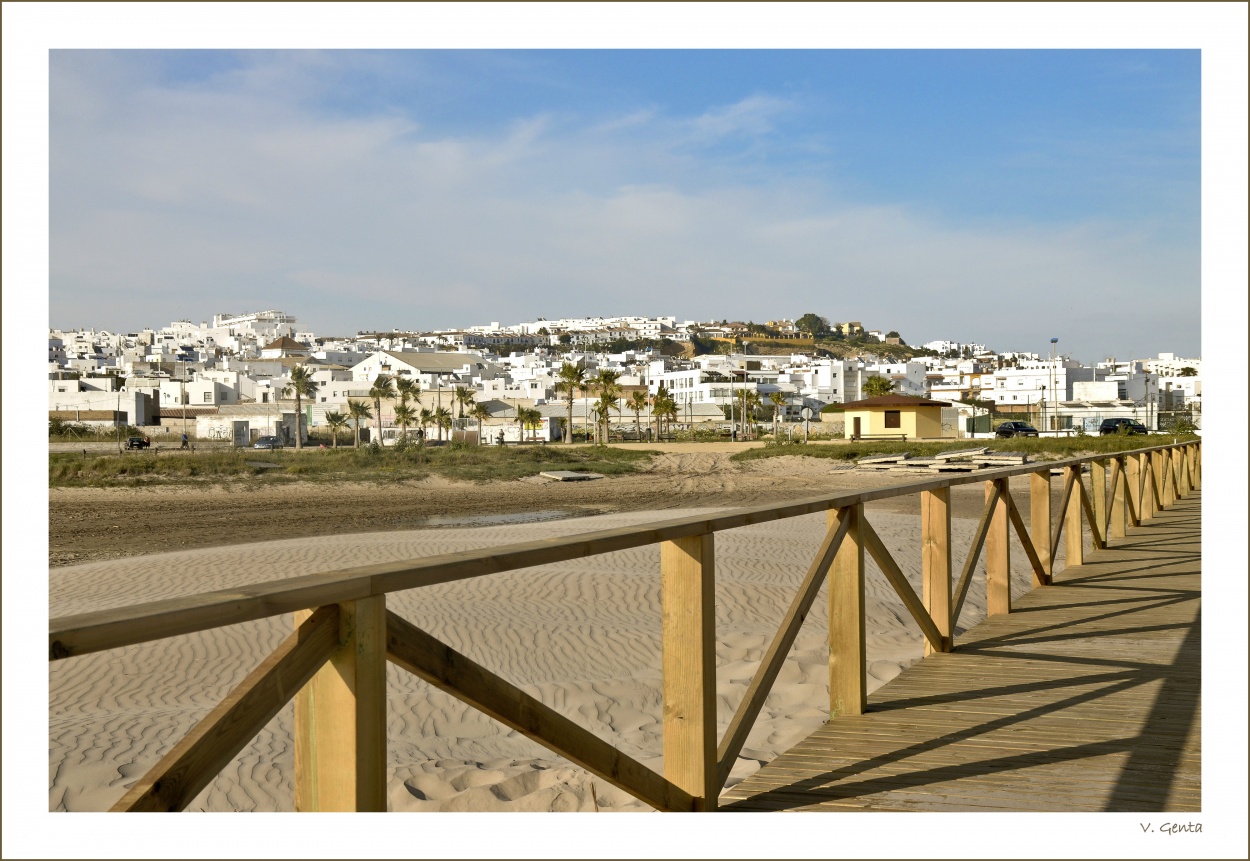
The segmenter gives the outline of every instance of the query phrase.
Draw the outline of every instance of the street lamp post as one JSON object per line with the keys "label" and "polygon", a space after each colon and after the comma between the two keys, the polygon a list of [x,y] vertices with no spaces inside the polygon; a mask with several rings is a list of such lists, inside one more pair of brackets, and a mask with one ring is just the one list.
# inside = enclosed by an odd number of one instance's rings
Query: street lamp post
{"label": "street lamp post", "polygon": [[185,441],[187,428],[186,403],[186,393],[185,389],[186,375],[186,365],[182,362],[182,372],[180,376],[180,397],[182,413],[182,433]]}
{"label": "street lamp post", "polygon": [[[1054,394],[1056,383],[1055,354],[1055,346],[1059,339],[1053,337],[1050,339],[1051,349],[1049,368],[1050,391],[1052,392],[1052,400],[1058,400]],[[1053,426],[1055,423],[1052,416],[1051,426],[1050,430],[1054,430]]]}

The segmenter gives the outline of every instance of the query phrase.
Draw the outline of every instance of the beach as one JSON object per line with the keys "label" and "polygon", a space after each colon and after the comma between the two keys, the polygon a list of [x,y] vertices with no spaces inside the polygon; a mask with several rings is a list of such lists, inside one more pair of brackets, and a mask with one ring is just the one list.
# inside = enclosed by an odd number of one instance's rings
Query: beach
{"label": "beach", "polygon": [[[353,487],[233,491],[52,491],[52,523],[69,524],[101,494],[112,494],[114,516],[137,510],[159,511],[166,530],[196,510],[216,524],[215,544],[163,534],[67,544],[52,535],[49,599],[52,617],[336,569],[642,523],[917,479],[836,468],[829,461],[790,457],[736,465],[714,452],[662,454],[649,473],[579,483],[510,482],[508,487],[484,485]],[[643,763],[662,772],[659,548],[652,546],[388,595],[387,607]],[[289,614],[50,664],[49,810],[105,810],[291,631]],[[394,811],[643,811],[646,805],[399,669],[387,665],[388,808]],[[718,733],[724,731],[823,537],[826,519],[819,513],[716,534],[716,641]],[[827,599],[822,589],[728,781],[732,786],[828,719]],[[293,789],[292,708],[289,704],[189,806],[189,810],[291,810]],[[866,572],[867,670],[872,690],[921,657],[921,632],[871,560]],[[920,592],[919,499],[913,496],[867,505],[868,518],[915,589]],[[483,510],[498,512],[561,509],[584,513],[568,519],[458,528],[404,528],[404,519]],[[972,537],[984,495],[980,482],[953,490],[956,569]],[[985,616],[984,576],[976,576],[956,634]],[[1012,538],[1013,592],[1027,591],[1031,575],[1023,552]],[[393,518],[368,531],[365,515],[338,517],[367,504]],[[1013,493],[1027,517],[1027,478],[1012,480]],[[298,513],[290,529],[284,502],[253,494],[282,494]],[[87,555],[88,561],[57,565],[58,553]],[[325,534],[298,534],[316,516]],[[102,522],[87,536],[113,532]]]}
{"label": "beach", "polygon": [[[663,511],[694,507],[743,507],[918,480],[919,476],[858,471],[849,463],[795,455],[735,463],[731,454],[757,443],[647,445],[658,453],[640,472],[586,482],[552,482],[536,477],[514,481],[454,482],[435,477],[418,481],[273,484],[262,480],[127,488],[54,488],[49,491],[49,565],[54,567],[156,552],[211,547],[284,538],[363,533],[428,527],[431,518],[472,520],[493,515],[560,512],[570,516],[644,510]],[[954,490],[955,516],[979,517],[982,501],[980,485]],[[873,503],[870,510],[919,512],[917,496]]]}

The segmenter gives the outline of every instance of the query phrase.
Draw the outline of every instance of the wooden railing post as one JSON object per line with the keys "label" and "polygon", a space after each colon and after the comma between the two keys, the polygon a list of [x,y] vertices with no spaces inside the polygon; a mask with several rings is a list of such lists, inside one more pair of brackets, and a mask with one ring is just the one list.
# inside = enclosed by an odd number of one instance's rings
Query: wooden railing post
{"label": "wooden railing post", "polygon": [[1172,448],[1166,448],[1161,453],[1161,464],[1160,473],[1163,508],[1171,508],[1175,503],[1176,496],[1175,489],[1175,465]]}
{"label": "wooden railing post", "polygon": [[1127,500],[1131,503],[1126,510],[1129,525],[1136,527],[1140,526],[1143,516],[1142,507],[1144,494],[1143,488],[1141,460],[1139,455],[1126,455],[1124,459],[1125,473],[1125,488],[1128,495]]}
{"label": "wooden railing post", "polygon": [[1152,511],[1152,517],[1165,508],[1164,485],[1164,453],[1156,450],[1150,454],[1151,471]]}
{"label": "wooden railing post", "polygon": [[925,638],[924,652],[926,656],[936,651],[949,652],[953,646],[953,630],[951,622],[951,570],[952,566],[950,488],[942,488],[921,492],[922,560],[922,602],[943,638],[938,649]]}
{"label": "wooden railing post", "polygon": [[1198,444],[1192,445],[1191,460],[1191,484],[1196,489],[1201,489],[1201,468],[1202,446]]}
{"label": "wooden railing post", "polygon": [[1192,491],[1189,451],[1190,447],[1189,444],[1183,444],[1178,451],[1178,462],[1180,479],[1181,495],[1184,497],[1188,497]]}
{"label": "wooden railing post", "polygon": [[985,554],[987,578],[987,616],[1007,614],[1011,611],[1009,550],[1009,517],[1005,495],[1007,491],[1005,479],[985,482],[985,493],[987,501],[993,494],[995,483],[999,484],[1000,494],[990,521],[985,543]]}
{"label": "wooden railing post", "polygon": [[1126,520],[1127,514],[1126,495],[1128,491],[1130,476],[1127,470],[1127,458],[1117,456],[1114,461],[1112,482],[1111,513],[1108,538],[1126,538]]}
{"label": "wooden railing post", "polygon": [[828,512],[829,526],[840,525],[841,518],[850,518],[851,522],[830,570],[829,579],[830,711],[832,717],[863,714],[866,709],[866,672],[864,582],[864,547],[859,525],[863,515],[862,503]]}
{"label": "wooden railing post", "polygon": [[1064,526],[1065,567],[1078,566],[1083,564],[1083,543],[1081,493],[1082,487],[1076,486],[1082,483],[1081,464],[1065,467],[1069,479],[1074,482],[1074,489],[1068,500],[1067,508],[1064,514],[1065,521]]}
{"label": "wooden railing post", "polygon": [[1106,540],[1107,504],[1106,496],[1107,492],[1107,474],[1106,461],[1091,461],[1091,474],[1092,506],[1095,522],[1090,526],[1097,538],[1097,543],[1105,544]]}
{"label": "wooden railing post", "polygon": [[710,533],[665,541],[661,544],[663,737],[664,778],[695,798],[696,810],[715,810],[718,793],[716,752],[714,535]]}
{"label": "wooden railing post", "polygon": [[[339,643],[331,658],[295,696],[295,810],[309,812],[385,812],[387,808],[386,789],[386,624],[385,595],[380,595],[339,604]],[[297,627],[313,612],[309,610],[295,613]]]}
{"label": "wooden railing post", "polygon": [[[1039,559],[1047,575],[1053,575],[1053,564],[1051,556],[1051,480],[1049,468],[1030,473],[1030,536]],[[1033,587],[1044,585],[1035,573],[1033,580]]]}
{"label": "wooden railing post", "polygon": [[1157,508],[1157,499],[1152,486],[1153,465],[1150,453],[1139,454],[1142,487],[1141,496],[1141,520],[1146,521],[1152,519]]}

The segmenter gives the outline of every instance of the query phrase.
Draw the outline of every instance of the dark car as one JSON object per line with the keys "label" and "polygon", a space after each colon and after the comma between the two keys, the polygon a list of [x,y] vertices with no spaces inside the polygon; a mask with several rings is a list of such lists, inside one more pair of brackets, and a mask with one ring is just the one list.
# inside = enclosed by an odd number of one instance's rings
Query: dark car
{"label": "dark car", "polygon": [[284,448],[284,442],[279,436],[261,436],[253,445],[253,449],[277,449]]}
{"label": "dark car", "polygon": [[139,437],[128,437],[126,444],[126,450],[142,449],[150,446],[150,439],[146,437]]}
{"label": "dark car", "polygon": [[995,433],[996,437],[1003,438],[1007,438],[1020,436],[1027,437],[1038,437],[1038,430],[1030,425],[1026,422],[1018,421],[1006,421],[999,425]]}
{"label": "dark car", "polygon": [[1148,430],[1143,424],[1136,420],[1127,418],[1110,418],[1102,421],[1099,428],[1099,435],[1105,435],[1123,433],[1131,435],[1148,435]]}

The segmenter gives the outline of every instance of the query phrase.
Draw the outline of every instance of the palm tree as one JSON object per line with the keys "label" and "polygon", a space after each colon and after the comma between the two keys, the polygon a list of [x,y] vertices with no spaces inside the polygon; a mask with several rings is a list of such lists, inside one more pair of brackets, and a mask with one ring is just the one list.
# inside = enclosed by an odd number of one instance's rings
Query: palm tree
{"label": "palm tree", "polygon": [[481,444],[483,437],[484,420],[490,417],[489,411],[485,405],[480,403],[474,403],[471,416],[478,421],[479,440],[479,444]]}
{"label": "palm tree", "polygon": [[603,434],[600,440],[600,444],[606,444],[608,433],[609,409],[616,408],[615,402],[621,391],[618,381],[620,376],[619,372],[607,369],[601,369],[591,382],[599,393],[600,400],[595,409],[596,413],[603,425]]}
{"label": "palm tree", "polygon": [[421,401],[421,387],[418,380],[407,377],[397,377],[395,380],[395,389],[399,399],[401,406],[406,406],[410,399],[419,404]]}
{"label": "palm tree", "polygon": [[432,409],[422,408],[417,419],[421,428],[421,444],[424,445],[426,435],[425,428],[435,422],[435,415]]}
{"label": "palm tree", "polygon": [[[677,419],[678,415],[678,411],[676,402],[670,394],[666,396],[660,407],[662,417],[665,421],[666,426],[671,430],[671,423]],[[653,411],[656,407],[653,403]]]}
{"label": "palm tree", "polygon": [[769,396],[769,401],[773,407],[773,414],[774,436],[776,441],[780,442],[780,431],[779,416],[781,407],[785,405],[785,399],[780,391],[774,391]]}
{"label": "palm tree", "polygon": [[610,411],[615,405],[615,400],[604,392],[595,403],[593,410],[596,417],[597,438],[597,444],[606,445],[608,441],[608,431],[610,419]]}
{"label": "palm tree", "polygon": [[474,391],[464,386],[456,386],[454,392],[455,400],[459,407],[459,417],[462,427],[465,411],[465,407],[474,403]]}
{"label": "palm tree", "polygon": [[648,396],[646,392],[639,390],[634,390],[631,395],[628,401],[628,406],[635,415],[636,434],[640,443],[642,442],[641,431],[640,416],[641,410],[647,407],[648,403]]}
{"label": "palm tree", "polygon": [[542,416],[541,412],[535,408],[522,408],[517,411],[523,427],[531,431],[531,440],[534,438],[532,432],[541,426],[542,420]]}
{"label": "palm tree", "polygon": [[434,416],[439,435],[439,440],[443,440],[443,430],[447,429],[449,432],[452,425],[452,416],[449,408],[439,407],[435,411]]}
{"label": "palm tree", "polygon": [[567,393],[567,401],[568,418],[564,435],[566,443],[572,443],[572,429],[574,401],[576,392],[584,385],[585,377],[585,370],[580,366],[565,361],[560,368],[554,388],[556,393]]}
{"label": "palm tree", "polygon": [[742,412],[743,416],[743,438],[750,438],[753,425],[754,413],[762,404],[761,396],[757,390],[743,390],[742,404],[743,408]]}
{"label": "palm tree", "polygon": [[336,411],[332,411],[325,414],[326,423],[332,434],[332,445],[336,450],[338,436],[340,431],[348,426],[350,420],[348,415]]}
{"label": "palm tree", "polygon": [[883,377],[875,376],[867,379],[862,388],[862,393],[864,397],[870,397],[883,396],[891,393],[894,389],[894,383],[888,379]]}
{"label": "palm tree", "polygon": [[656,426],[656,438],[659,439],[662,434],[662,419],[667,413],[667,407],[673,403],[671,396],[665,386],[661,383],[658,387],[657,392],[652,399],[652,413]]}
{"label": "palm tree", "polygon": [[416,420],[417,416],[416,410],[403,402],[394,409],[395,421],[401,426],[401,439],[406,441],[408,428]]}
{"label": "palm tree", "polygon": [[291,371],[289,384],[281,389],[281,394],[285,396],[293,392],[296,400],[296,430],[295,439],[297,451],[302,449],[301,429],[302,409],[302,397],[313,397],[317,389],[317,385],[313,378],[313,372],[302,365],[296,365]]}
{"label": "palm tree", "polygon": [[349,415],[354,422],[355,426],[355,431],[353,448],[358,448],[360,439],[360,430],[362,421],[370,419],[374,416],[368,403],[361,401],[349,401],[348,405]]}
{"label": "palm tree", "polygon": [[384,398],[389,399],[394,397],[395,393],[392,377],[386,374],[379,373],[375,379],[368,395],[374,401],[375,418],[377,425],[377,441],[380,446],[382,441],[381,416],[381,403]]}

